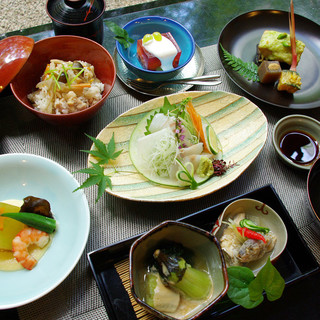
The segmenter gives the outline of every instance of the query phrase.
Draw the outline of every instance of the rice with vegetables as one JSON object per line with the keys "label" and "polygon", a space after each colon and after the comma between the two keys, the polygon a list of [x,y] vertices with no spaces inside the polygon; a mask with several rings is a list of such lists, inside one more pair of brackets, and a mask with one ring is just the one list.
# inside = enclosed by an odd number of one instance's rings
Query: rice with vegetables
{"label": "rice with vegetables", "polygon": [[97,102],[102,98],[102,94],[104,90],[104,85],[95,75],[94,66],[84,61],[64,61],[56,59],[52,59],[46,68],[41,80],[36,86],[37,90],[28,95],[28,98],[32,103],[35,109],[41,112],[52,114],[67,114],[83,110],[91,106]]}

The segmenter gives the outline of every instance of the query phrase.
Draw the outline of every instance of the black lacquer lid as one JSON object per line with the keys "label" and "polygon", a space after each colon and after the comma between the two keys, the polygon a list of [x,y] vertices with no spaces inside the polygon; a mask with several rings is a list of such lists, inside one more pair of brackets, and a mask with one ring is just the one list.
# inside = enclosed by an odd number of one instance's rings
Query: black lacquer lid
{"label": "black lacquer lid", "polygon": [[47,12],[51,19],[55,20],[58,22],[66,24],[80,24],[87,23],[96,19],[104,13],[105,9],[105,2],[102,0],[48,0],[47,5]]}

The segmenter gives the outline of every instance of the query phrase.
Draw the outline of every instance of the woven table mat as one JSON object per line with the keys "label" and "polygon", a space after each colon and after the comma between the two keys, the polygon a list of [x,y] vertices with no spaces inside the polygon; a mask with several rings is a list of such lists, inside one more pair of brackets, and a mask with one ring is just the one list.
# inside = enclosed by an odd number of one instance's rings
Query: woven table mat
{"label": "woven table mat", "polygon": [[[253,100],[265,114],[268,120],[268,136],[265,146],[257,158],[239,178],[227,187],[203,198],[185,202],[156,204],[135,202],[122,199],[106,194],[96,203],[97,188],[93,187],[85,190],[91,213],[91,226],[89,238],[85,251],[76,267],[63,283],[47,295],[32,303],[18,308],[20,320],[81,319],[108,319],[107,314],[89,266],[86,254],[91,251],[139,234],[167,219],[176,219],[271,183],[280,197],[305,240],[320,263],[320,234],[307,212],[306,181],[308,172],[297,172],[280,162],[272,146],[272,130],[274,125],[280,118],[289,114],[288,110],[269,106]],[[89,149],[92,143],[83,133],[95,136],[120,114],[150,99],[150,97],[138,94],[124,86],[118,79],[113,90],[102,109],[91,121],[76,128],[61,128],[50,126],[21,107],[13,96],[0,99],[0,153],[29,153],[39,155],[56,161],[71,172],[86,167],[87,155],[79,150]],[[242,91],[230,81],[223,70],[217,55],[217,45],[201,48],[205,61],[205,74],[213,74],[217,73],[221,75],[222,84],[214,87],[195,87],[190,90],[220,90],[245,95]],[[319,119],[319,112],[310,110],[304,113]],[[86,179],[86,175],[75,174],[76,179],[81,183]]]}

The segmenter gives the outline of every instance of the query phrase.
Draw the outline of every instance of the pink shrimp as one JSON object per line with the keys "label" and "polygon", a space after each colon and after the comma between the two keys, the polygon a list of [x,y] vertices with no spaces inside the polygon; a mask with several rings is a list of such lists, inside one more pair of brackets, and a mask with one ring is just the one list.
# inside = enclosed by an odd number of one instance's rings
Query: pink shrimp
{"label": "pink shrimp", "polygon": [[37,260],[33,256],[29,254],[28,249],[28,245],[35,244],[41,248],[43,248],[49,241],[49,235],[45,232],[38,230],[34,228],[28,227],[19,232],[17,236],[14,238],[12,242],[13,254],[16,260],[25,268],[31,271],[36,264],[37,264]]}

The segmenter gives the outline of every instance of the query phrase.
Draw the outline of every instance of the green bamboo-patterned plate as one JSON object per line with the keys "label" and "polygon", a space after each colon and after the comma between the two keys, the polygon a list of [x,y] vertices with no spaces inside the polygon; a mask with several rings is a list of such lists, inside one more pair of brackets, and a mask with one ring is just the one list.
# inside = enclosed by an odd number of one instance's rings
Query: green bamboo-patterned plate
{"label": "green bamboo-patterned plate", "polygon": [[[137,171],[130,160],[129,151],[129,142],[131,134],[139,121],[151,110],[162,106],[164,97],[155,98],[122,114],[109,124],[96,137],[106,143],[110,142],[113,132],[117,149],[123,150],[120,156],[105,167],[105,173],[112,175],[112,191],[107,187],[106,192],[118,197],[136,201],[157,202],[180,201],[199,198],[219,190],[232,182],[242,174],[255,159],[264,146],[267,136],[267,119],[260,109],[248,99],[238,95],[220,91],[209,92],[204,91],[178,93],[167,96],[171,103],[177,103],[188,97],[191,97],[196,110],[211,123],[220,139],[223,149],[223,159],[227,162],[234,162],[238,164],[232,167],[223,175],[219,177],[213,177],[195,190],[162,186],[150,182]],[[97,162],[90,154],[88,161]],[[114,174],[114,166],[117,172]]]}

